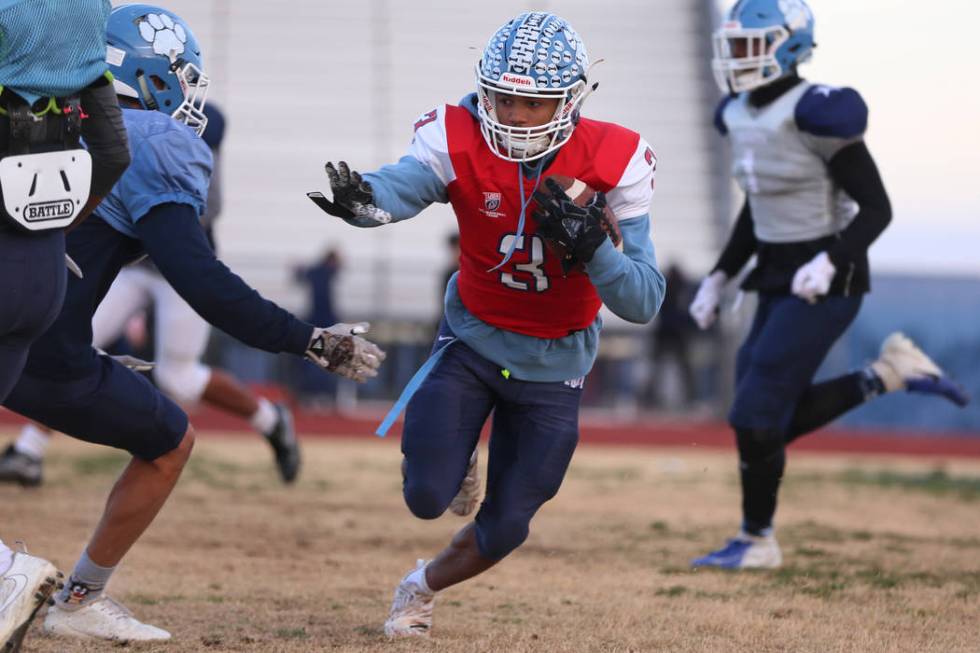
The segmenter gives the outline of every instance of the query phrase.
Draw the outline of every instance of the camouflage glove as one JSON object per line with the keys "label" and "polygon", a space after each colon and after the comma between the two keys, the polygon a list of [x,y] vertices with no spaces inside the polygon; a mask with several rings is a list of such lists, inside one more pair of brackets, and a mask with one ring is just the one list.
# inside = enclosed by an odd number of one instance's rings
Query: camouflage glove
{"label": "camouflage glove", "polygon": [[391,222],[392,218],[391,214],[375,205],[373,193],[370,185],[358,172],[350,170],[346,162],[340,161],[335,168],[331,161],[324,166],[328,177],[333,195],[332,202],[319,192],[311,192],[306,195],[325,212],[348,221],[366,219],[379,225]]}
{"label": "camouflage glove", "polygon": [[326,328],[315,327],[310,342],[305,354],[307,358],[322,368],[348,378],[361,382],[377,375],[377,370],[385,358],[384,352],[374,344],[359,336],[369,330],[369,323],[364,322],[353,324],[340,323]]}

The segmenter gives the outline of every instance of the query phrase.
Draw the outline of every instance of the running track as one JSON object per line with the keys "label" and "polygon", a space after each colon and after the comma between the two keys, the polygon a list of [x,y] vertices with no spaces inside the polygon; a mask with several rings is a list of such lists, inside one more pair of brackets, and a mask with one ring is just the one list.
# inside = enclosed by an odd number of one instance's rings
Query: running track
{"label": "running track", "polygon": [[[893,454],[944,457],[980,457],[980,433],[932,433],[826,429],[802,438],[791,446],[795,450],[841,453]],[[605,419],[595,414],[584,413],[581,428],[581,442],[587,444],[663,447],[718,450],[733,450],[733,438],[728,428],[721,422],[639,421],[620,421]],[[360,410],[354,413],[315,412],[297,410],[294,414],[297,432],[303,437],[355,437],[374,438],[373,432],[384,416],[384,410]],[[246,434],[251,431],[244,421],[205,407],[192,413],[192,422],[197,430]],[[0,408],[0,426],[15,427],[24,421],[21,417]],[[395,441],[400,437],[401,421],[391,428],[387,439]]]}

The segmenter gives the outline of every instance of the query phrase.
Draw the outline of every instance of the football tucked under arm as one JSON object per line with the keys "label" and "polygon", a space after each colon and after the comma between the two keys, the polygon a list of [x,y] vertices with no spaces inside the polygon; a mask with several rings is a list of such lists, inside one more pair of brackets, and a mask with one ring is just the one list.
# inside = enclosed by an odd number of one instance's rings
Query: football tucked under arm
{"label": "football tucked under arm", "polygon": [[591,261],[595,251],[608,236],[617,250],[622,251],[622,236],[615,216],[606,203],[605,195],[594,190],[581,180],[561,175],[551,175],[543,180],[544,190],[536,191],[534,197],[538,204],[533,216],[539,226],[538,231],[552,251],[561,258],[563,269],[566,273],[575,267]]}

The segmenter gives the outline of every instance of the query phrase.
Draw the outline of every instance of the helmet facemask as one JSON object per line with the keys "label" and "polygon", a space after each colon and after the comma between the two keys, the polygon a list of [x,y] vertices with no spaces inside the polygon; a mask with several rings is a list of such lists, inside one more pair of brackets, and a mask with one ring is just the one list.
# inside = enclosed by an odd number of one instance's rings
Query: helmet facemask
{"label": "helmet facemask", "polygon": [[755,89],[770,83],[781,77],[787,73],[776,57],[777,50],[790,39],[790,33],[782,25],[756,28],[743,28],[738,23],[723,25],[713,36],[713,45],[714,55],[712,66],[718,86],[724,92],[738,93]]}
{"label": "helmet facemask", "polygon": [[[508,161],[529,162],[539,159],[558,149],[568,141],[579,119],[581,106],[588,95],[584,77],[567,87],[536,89],[532,78],[506,74],[498,81],[483,75],[479,62],[476,67],[478,97],[478,112],[482,133],[488,145],[496,155]],[[558,99],[558,104],[550,121],[540,126],[528,127],[513,127],[499,121],[496,109],[497,93],[539,99]]]}
{"label": "helmet facemask", "polygon": [[[183,94],[183,101],[171,115],[175,119],[187,125],[196,132],[198,136],[202,135],[209,120],[203,110],[205,105],[209,86],[209,77],[194,64],[187,62],[175,69],[174,73],[177,77]],[[178,61],[178,65],[182,62]]]}

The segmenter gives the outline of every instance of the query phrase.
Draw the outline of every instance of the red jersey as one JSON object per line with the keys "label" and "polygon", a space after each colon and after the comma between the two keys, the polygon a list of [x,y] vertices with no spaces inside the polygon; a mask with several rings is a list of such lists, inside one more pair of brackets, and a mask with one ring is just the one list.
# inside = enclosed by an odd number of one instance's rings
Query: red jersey
{"label": "red jersey", "polygon": [[[432,167],[447,184],[447,192],[459,224],[461,254],[457,289],[467,310],[482,321],[500,329],[547,339],[560,338],[592,325],[603,302],[581,266],[563,276],[559,260],[536,234],[537,224],[531,215],[537,205],[532,201],[526,211],[523,235],[516,236],[520,211],[519,164],[498,158],[485,143],[478,121],[464,107],[449,106],[423,116],[416,125],[415,155]],[[615,124],[582,119],[568,142],[562,146],[542,176],[564,175],[581,180],[594,189],[606,193],[620,185],[633,161],[642,160],[646,145],[638,134]],[[524,179],[524,198],[532,196],[535,179]],[[505,265],[491,272],[503,259],[516,238],[513,256]],[[628,215],[616,215],[622,219],[647,213],[647,207]],[[418,130],[433,122],[424,135]]]}

